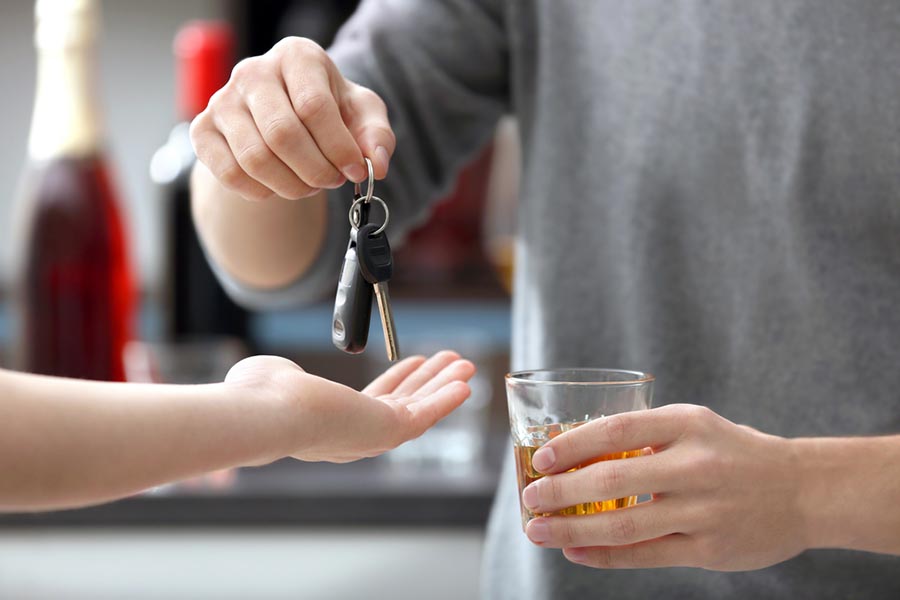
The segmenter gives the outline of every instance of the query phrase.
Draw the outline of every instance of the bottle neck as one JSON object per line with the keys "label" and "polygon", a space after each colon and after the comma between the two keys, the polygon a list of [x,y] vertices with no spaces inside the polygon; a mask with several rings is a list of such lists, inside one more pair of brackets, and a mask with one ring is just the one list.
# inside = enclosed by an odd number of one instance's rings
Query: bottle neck
{"label": "bottle neck", "polygon": [[41,161],[61,157],[84,157],[95,153],[100,149],[102,136],[101,114],[97,92],[95,50],[94,45],[85,43],[63,47],[38,48],[38,64],[36,94],[29,141],[29,154],[32,159]]}

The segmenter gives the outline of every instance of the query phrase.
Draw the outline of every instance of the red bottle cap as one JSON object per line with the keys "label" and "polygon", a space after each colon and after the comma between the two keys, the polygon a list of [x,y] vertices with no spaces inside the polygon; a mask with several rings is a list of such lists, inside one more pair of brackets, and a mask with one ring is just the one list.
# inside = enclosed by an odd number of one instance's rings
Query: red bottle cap
{"label": "red bottle cap", "polygon": [[224,21],[192,21],[183,26],[176,36],[174,43],[174,53],[176,57],[178,109],[182,119],[189,120],[205,109],[211,96],[228,81],[234,61],[235,36],[231,26]]}

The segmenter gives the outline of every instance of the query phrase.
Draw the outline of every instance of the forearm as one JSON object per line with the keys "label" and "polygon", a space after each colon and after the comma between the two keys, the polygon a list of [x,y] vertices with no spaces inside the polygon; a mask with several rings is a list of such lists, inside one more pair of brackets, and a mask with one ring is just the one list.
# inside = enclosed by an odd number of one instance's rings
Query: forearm
{"label": "forearm", "polygon": [[806,438],[792,441],[801,475],[801,513],[805,515],[810,547],[818,548],[841,548],[895,554],[900,554],[900,436],[863,438]]}
{"label": "forearm", "polygon": [[327,220],[326,192],[322,192],[312,197],[299,200],[288,200],[275,196],[262,202],[250,202],[227,190],[219,184],[205,166],[198,162],[194,170],[191,184],[193,217],[199,235],[211,259],[242,284],[261,289],[277,289],[299,279],[311,266],[317,258],[325,240]]}
{"label": "forearm", "polygon": [[42,377],[0,370],[0,510],[42,510],[80,506],[117,499],[158,484],[225,467],[267,463],[279,457],[287,436],[284,411],[274,398],[249,398],[234,386],[223,384],[188,386],[117,384]]}

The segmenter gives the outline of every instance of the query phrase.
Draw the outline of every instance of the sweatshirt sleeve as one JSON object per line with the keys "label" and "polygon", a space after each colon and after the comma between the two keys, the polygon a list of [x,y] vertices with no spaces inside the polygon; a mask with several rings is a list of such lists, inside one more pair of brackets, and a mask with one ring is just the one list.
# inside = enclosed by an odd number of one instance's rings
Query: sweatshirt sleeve
{"label": "sweatshirt sleeve", "polygon": [[[339,33],[329,53],[345,77],[376,92],[387,104],[391,124],[398,140],[387,178],[376,183],[375,193],[387,203],[391,214],[388,232],[393,245],[398,247],[410,229],[426,220],[431,203],[448,191],[461,167],[491,138],[496,121],[509,109],[509,74],[506,30],[501,0],[364,0]],[[329,192],[328,230],[318,259],[299,279],[281,289],[269,290],[253,289],[216,270],[227,291],[241,304],[260,309],[283,308],[316,301],[334,290],[349,233],[348,212],[353,190],[350,186]],[[373,220],[380,218],[373,208]]]}

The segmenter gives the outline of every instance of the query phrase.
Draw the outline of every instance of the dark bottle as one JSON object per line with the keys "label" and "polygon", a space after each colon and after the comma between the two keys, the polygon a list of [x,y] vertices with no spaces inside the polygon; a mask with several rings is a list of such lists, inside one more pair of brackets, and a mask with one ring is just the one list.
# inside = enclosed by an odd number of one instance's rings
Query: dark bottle
{"label": "dark bottle", "polygon": [[123,348],[131,337],[134,306],[133,278],[128,258],[127,237],[119,212],[118,195],[112,184],[102,142],[101,113],[96,92],[96,43],[99,36],[99,7],[96,0],[38,0],[36,7],[37,88],[29,141],[29,157],[20,212],[22,218],[18,299],[20,321],[18,368],[35,373],[102,380],[124,381]]}
{"label": "dark bottle", "polygon": [[185,340],[193,338],[227,336],[247,339],[248,314],[228,297],[210,269],[194,227],[191,215],[189,181],[195,158],[189,137],[189,122],[205,108],[212,94],[227,82],[234,60],[234,35],[229,25],[222,22],[196,21],[187,24],[177,34],[174,45],[177,67],[179,123],[173,128],[165,145],[155,153],[151,162],[151,178],[161,187],[164,198],[164,292],[165,335],[170,340]]}

